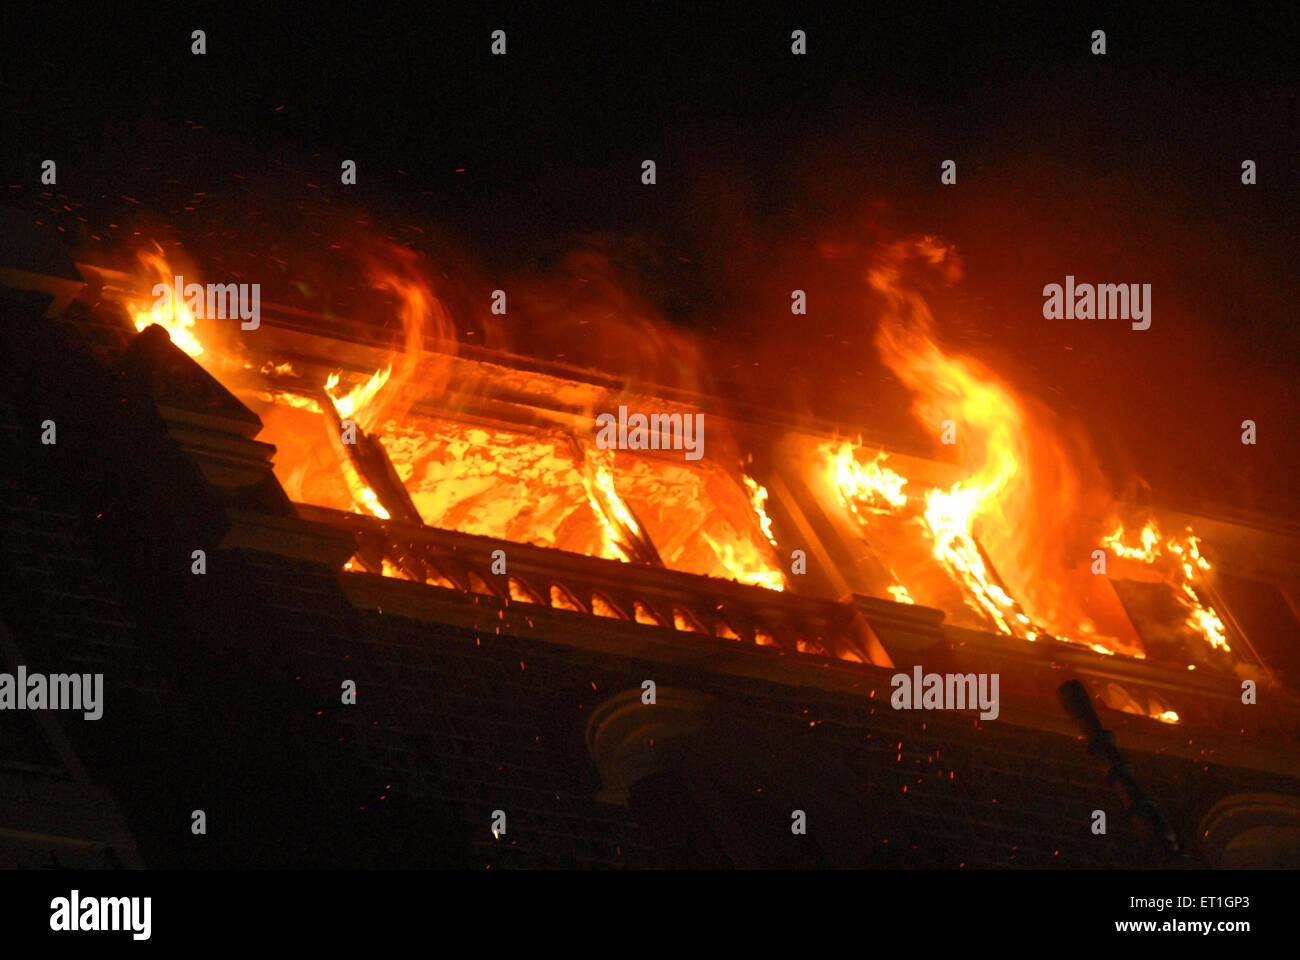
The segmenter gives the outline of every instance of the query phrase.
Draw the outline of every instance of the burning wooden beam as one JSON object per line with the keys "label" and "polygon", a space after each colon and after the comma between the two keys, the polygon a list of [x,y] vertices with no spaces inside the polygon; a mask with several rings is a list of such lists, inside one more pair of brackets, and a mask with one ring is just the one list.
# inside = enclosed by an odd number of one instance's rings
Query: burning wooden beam
{"label": "burning wooden beam", "polygon": [[[382,444],[375,438],[369,435],[354,421],[347,421],[350,428],[345,434],[344,422],[333,398],[326,390],[318,402],[343,446],[352,465],[388,515],[406,522],[418,524],[422,522],[418,511],[397,474]],[[350,435],[356,442],[347,442]]]}
{"label": "burning wooden beam", "polygon": [[590,500],[609,537],[629,561],[660,567],[665,566],[657,550],[629,505],[620,497],[614,487],[612,460],[611,454],[599,452],[570,434],[568,438],[574,460],[578,466]]}

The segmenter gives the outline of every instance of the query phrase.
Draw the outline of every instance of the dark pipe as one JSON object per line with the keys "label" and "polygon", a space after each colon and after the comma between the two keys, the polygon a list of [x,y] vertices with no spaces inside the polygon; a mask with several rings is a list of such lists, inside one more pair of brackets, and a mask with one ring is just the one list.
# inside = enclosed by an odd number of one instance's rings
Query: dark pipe
{"label": "dark pipe", "polygon": [[1161,866],[1178,865],[1171,861],[1185,860],[1175,831],[1136,781],[1126,759],[1117,746],[1114,734],[1103,726],[1093,706],[1088,691],[1079,680],[1071,680],[1058,687],[1058,697],[1063,707],[1076,722],[1089,742],[1088,750],[1108,764],[1107,782],[1114,783],[1120,794],[1126,811],[1136,824],[1149,856]]}

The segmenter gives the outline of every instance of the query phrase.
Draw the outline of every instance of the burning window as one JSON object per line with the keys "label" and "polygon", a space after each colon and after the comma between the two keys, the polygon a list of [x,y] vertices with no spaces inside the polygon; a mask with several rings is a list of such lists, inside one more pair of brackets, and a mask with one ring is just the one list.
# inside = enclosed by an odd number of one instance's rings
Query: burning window
{"label": "burning window", "polygon": [[[791,433],[779,446],[777,473],[811,496],[837,539],[850,547],[843,577],[857,593],[943,610],[950,624],[1032,641],[1061,640],[1094,650],[1230,672],[1241,657],[1222,599],[1211,584],[1213,568],[1191,530],[1168,536],[1152,518],[1133,536],[1116,520],[1089,543],[1079,542],[1083,485],[1068,452],[1011,388],[975,360],[948,354],[938,346],[926,302],[903,280],[902,264],[910,258],[955,274],[948,250],[929,240],[887,248],[868,280],[888,305],[876,341],[883,358],[913,394],[917,418],[954,434],[955,463]],[[137,327],[159,322],[178,344],[261,416],[263,440],[276,445],[275,473],[292,500],[384,520],[443,529],[616,561],[639,563],[781,591],[794,587],[780,558],[805,543],[782,544],[793,528],[774,528],[765,487],[742,465],[711,457],[689,462],[658,452],[597,449],[581,415],[600,393],[557,379],[553,409],[539,410],[513,399],[500,407],[522,411],[518,421],[476,414],[446,393],[453,357],[428,351],[426,335],[448,327],[442,307],[410,261],[401,259],[379,282],[398,296],[402,341],[372,373],[266,356],[219,348],[179,303],[171,312],[136,302],[131,310]],[[736,637],[735,631],[670,604],[657,612],[636,600],[611,601],[596,593],[578,598],[561,585],[512,581],[507,595],[516,601],[608,616],[621,604],[626,618],[681,631]],[[437,569],[394,554],[348,566],[464,590],[493,593],[478,573]],[[472,361],[460,360],[467,395],[491,395],[498,380]],[[166,260],[156,252],[143,257],[149,280],[170,274]],[[775,643],[766,627],[754,622],[743,631],[757,644]],[[1094,567],[1099,553],[1110,565],[1103,573]]]}
{"label": "burning window", "polygon": [[622,555],[603,542],[601,526],[587,499],[581,475],[563,439],[543,433],[469,424],[449,418],[410,414],[400,422],[389,420],[379,429],[382,442],[424,522],[431,526],[620,560]]}

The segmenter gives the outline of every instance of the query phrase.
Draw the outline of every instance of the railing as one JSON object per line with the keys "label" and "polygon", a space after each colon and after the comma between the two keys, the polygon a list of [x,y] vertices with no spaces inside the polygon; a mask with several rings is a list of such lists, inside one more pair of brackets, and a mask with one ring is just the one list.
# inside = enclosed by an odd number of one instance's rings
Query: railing
{"label": "railing", "polygon": [[776,647],[788,652],[833,657],[849,652],[865,662],[868,658],[859,641],[860,621],[853,607],[820,599],[650,566],[596,558],[511,541],[379,519],[297,503],[300,517],[354,532],[359,547],[348,569],[379,573],[462,593],[495,597],[503,602],[529,604],[712,638]]}

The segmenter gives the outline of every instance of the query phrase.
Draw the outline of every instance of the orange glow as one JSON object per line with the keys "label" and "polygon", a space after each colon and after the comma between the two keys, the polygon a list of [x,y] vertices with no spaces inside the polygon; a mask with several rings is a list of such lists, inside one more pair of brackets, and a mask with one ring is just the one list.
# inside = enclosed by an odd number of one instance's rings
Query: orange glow
{"label": "orange glow", "polygon": [[747,474],[743,474],[742,479],[746,488],[749,492],[751,505],[757,518],[761,529],[768,542],[775,548],[777,544],[772,532],[772,522],[766,511],[766,504],[769,492]]}
{"label": "orange glow", "polygon": [[[325,393],[336,413],[340,422],[351,421],[358,416],[358,411],[366,410],[389,379],[391,368],[378,372],[363,384],[359,385],[340,398],[333,391],[338,388],[339,374],[331,373],[325,382]],[[366,484],[339,436],[336,440],[339,450],[338,463],[348,488],[356,505],[364,512],[383,519],[391,519],[389,511],[383,507],[376,492]],[[384,575],[391,575],[385,565]]]}
{"label": "orange glow", "polygon": [[906,604],[914,604],[915,602],[912,598],[906,587],[897,584],[887,587],[887,591],[889,592],[892,599],[896,602]]}
{"label": "orange glow", "polygon": [[383,446],[425,525],[618,560],[623,554],[606,541],[605,530],[593,510],[570,443],[559,434],[490,427],[412,412],[399,420],[387,420],[376,427]]}
{"label": "orange glow", "polygon": [[862,512],[881,513],[891,512],[906,505],[907,497],[902,488],[909,482],[893,470],[882,465],[888,455],[879,450],[871,463],[863,464],[856,459],[852,445],[845,441],[832,451],[828,450],[835,484],[848,505],[865,522]]}
{"label": "orange glow", "polygon": [[[258,412],[265,426],[260,438],[277,446],[273,468],[290,499],[381,518],[410,517],[402,489],[425,525],[616,560],[647,563],[780,591],[789,587],[783,567],[792,544],[778,544],[766,488],[746,472],[741,455],[715,453],[697,463],[649,453],[598,449],[570,420],[545,414],[523,425],[461,398],[487,390],[499,367],[456,360],[456,394],[449,394],[456,330],[423,269],[407,251],[391,250],[369,273],[373,286],[396,295],[389,322],[400,330],[386,356],[372,357],[364,368],[301,367],[264,354],[251,363],[222,345],[216,328],[199,338],[198,320],[183,303],[127,301],[137,330],[158,322],[177,345]],[[912,394],[912,414],[942,441],[946,464],[841,441],[820,444],[805,466],[843,507],[835,522],[859,531],[875,566],[853,590],[944,610],[952,623],[1031,641],[1058,638],[1101,653],[1143,656],[1141,643],[1106,581],[1089,573],[1085,559],[1099,542],[1119,559],[1169,583],[1186,613],[1186,624],[1216,650],[1229,651],[1225,622],[1207,599],[1210,568],[1193,533],[1166,538],[1151,520],[1133,537],[1096,505],[1085,462],[1066,446],[1055,423],[978,360],[943,350],[914,270],[953,282],[961,273],[953,251],[932,238],[889,245],[866,273],[867,284],[885,305],[874,343],[884,362]],[[143,286],[174,282],[175,271],[158,247],[140,254]],[[549,597],[529,599],[576,612],[584,607],[551,586]],[[364,452],[341,443],[339,421],[355,423]],[[607,599],[593,597],[590,610],[600,616],[619,616]],[[698,632],[700,625],[674,609],[673,625]],[[382,574],[409,580],[411,574],[386,559]],[[1155,719],[1177,724],[1177,713],[1151,707]],[[560,394],[554,410],[578,410],[579,404]],[[780,499],[776,518],[791,523],[790,504]],[[639,606],[629,613],[640,622],[660,622]],[[577,396],[584,384],[556,380]],[[739,639],[725,624],[717,635]],[[755,643],[776,643],[760,630]]]}
{"label": "orange glow", "polygon": [[745,483],[746,474],[716,464],[697,466],[620,452],[615,460],[615,478],[622,496],[642,523],[665,564],[671,568],[736,581],[773,590],[784,590],[786,585],[774,545],[768,537],[772,522],[766,511],[766,490],[751,478]]}
{"label": "orange glow", "polygon": [[614,487],[613,454],[585,444],[581,451],[585,461],[578,467],[593,514],[601,525],[603,536],[601,555],[608,558],[627,560],[636,558],[634,540],[645,539],[645,533]]}
{"label": "orange glow", "polygon": [[[866,272],[867,283],[885,304],[874,342],[883,361],[912,393],[912,413],[954,453],[962,474],[955,482],[908,491],[912,479],[885,465],[885,453],[863,456],[846,443],[821,447],[830,487],[863,531],[893,583],[880,587],[901,603],[916,597],[921,586],[929,603],[953,612],[943,599],[948,589],[934,582],[901,542],[920,535],[939,568],[960,588],[961,603],[997,632],[1031,641],[1049,637],[1085,645],[1098,652],[1141,655],[1140,642],[1112,598],[1099,597],[1078,559],[1083,545],[1070,543],[1090,520],[1082,511],[1084,482],[1075,451],[1067,450],[1055,426],[977,359],[947,353],[937,344],[933,315],[919,288],[930,277],[952,284],[962,275],[955,251],[933,237],[886,245]],[[1106,612],[1108,632],[1123,627],[1125,636],[1104,634],[1085,610],[1083,596]],[[884,557],[893,553],[902,558],[898,573]]]}
{"label": "orange glow", "polygon": [[1200,554],[1199,540],[1188,527],[1185,536],[1162,538],[1156,520],[1149,520],[1138,535],[1140,546],[1126,546],[1122,523],[1117,523],[1113,532],[1100,542],[1116,556],[1158,569],[1165,580],[1174,588],[1178,602],[1188,612],[1184,623],[1201,636],[1213,649],[1230,652],[1226,637],[1226,627],[1216,610],[1202,601],[1195,587],[1202,576],[1212,570],[1212,564]]}
{"label": "orange glow", "polygon": [[759,553],[752,544],[744,542],[723,542],[716,540],[706,532],[701,532],[702,537],[713,551],[731,579],[777,591],[783,591],[785,587],[784,577],[781,571],[772,567],[768,558]]}
{"label": "orange glow", "polygon": [[[156,297],[149,303],[133,301],[129,306],[137,330],[142,330],[151,324],[158,324],[166,329],[173,343],[191,357],[197,358],[204,354],[204,347],[195,333],[196,319],[183,301],[169,295],[161,305]],[[156,252],[140,251],[138,256],[151,278],[145,280],[144,286],[151,288],[157,283],[165,284],[170,290],[174,287],[175,274],[163,255],[161,249],[155,245]]]}
{"label": "orange glow", "polygon": [[366,410],[391,377],[391,365],[387,368],[377,372],[367,381],[354,387],[340,398],[335,392],[339,387],[340,373],[331,373],[327,379],[324,388],[341,420],[353,419],[359,411]]}
{"label": "orange glow", "polygon": [[[1006,512],[1012,501],[1022,501],[1028,491],[1022,465],[1027,459],[1024,443],[1028,431],[1024,411],[1011,392],[988,371],[972,359],[952,356],[939,349],[932,336],[933,322],[926,301],[902,279],[903,260],[917,256],[929,267],[946,267],[951,274],[958,269],[947,248],[929,237],[912,247],[895,245],[867,275],[870,286],[884,297],[889,307],[875,339],[884,360],[914,394],[913,412],[936,433],[947,428],[953,435],[968,475],[947,490],[933,489],[925,493],[921,516],[933,544],[934,556],[964,589],[967,602],[983,613],[999,632],[1036,640],[1044,631],[1031,622],[991,572],[975,539],[976,527],[1016,523]],[[895,480],[885,501],[897,507],[903,506],[901,487]]]}
{"label": "orange glow", "polygon": [[[784,574],[774,565],[768,551],[762,550],[755,538],[737,538],[731,542],[721,543],[715,541],[707,532],[703,532],[704,537],[732,578],[740,582],[760,586],[771,590],[782,591],[786,588]],[[766,510],[768,490],[747,474],[741,473],[741,479],[748,494],[749,505],[759,530],[774,551],[778,546],[772,530],[772,521]]]}

